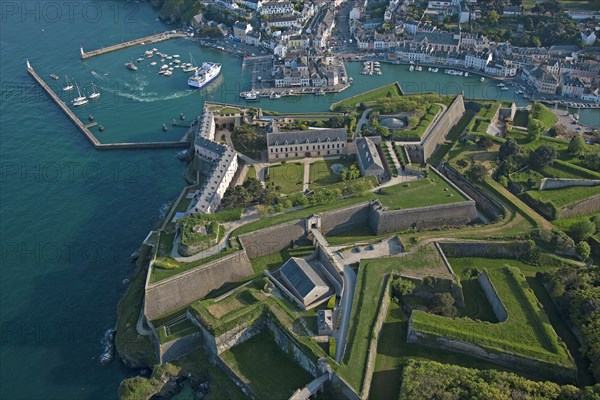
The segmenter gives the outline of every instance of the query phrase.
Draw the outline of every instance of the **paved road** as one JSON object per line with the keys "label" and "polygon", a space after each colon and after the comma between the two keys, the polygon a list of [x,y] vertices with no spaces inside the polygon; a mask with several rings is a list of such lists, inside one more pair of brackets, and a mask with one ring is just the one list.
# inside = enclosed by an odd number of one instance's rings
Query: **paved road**
{"label": "paved road", "polygon": [[337,332],[335,360],[339,363],[343,358],[345,351],[348,329],[349,325],[353,299],[355,291],[356,281],[356,275],[352,269],[347,264],[344,267],[343,281],[344,279],[343,293],[341,301],[342,314],[341,319],[340,326]]}

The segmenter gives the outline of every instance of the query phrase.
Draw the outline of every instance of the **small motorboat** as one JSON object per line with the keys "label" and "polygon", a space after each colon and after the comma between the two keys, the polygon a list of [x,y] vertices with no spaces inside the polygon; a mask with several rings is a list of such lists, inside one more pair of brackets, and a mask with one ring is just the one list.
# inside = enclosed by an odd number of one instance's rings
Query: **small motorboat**
{"label": "small motorboat", "polygon": [[154,62],[154,61],[149,64],[152,66],[158,65],[157,64],[157,62]]}
{"label": "small motorboat", "polygon": [[171,70],[165,70],[163,75],[166,76],[172,76],[172,74],[173,74]]}
{"label": "small motorboat", "polygon": [[484,76],[483,78],[482,76],[480,79],[481,82],[484,82],[485,80]]}
{"label": "small motorboat", "polygon": [[126,68],[127,68],[133,71],[137,71],[138,70],[137,66],[136,66],[131,62],[129,62],[125,64]]}
{"label": "small motorboat", "polygon": [[145,60],[145,58],[144,57],[140,57],[135,61],[140,62],[141,62]]}
{"label": "small motorboat", "polygon": [[51,74],[50,77],[55,80],[58,80],[59,78],[57,75],[53,74]]}

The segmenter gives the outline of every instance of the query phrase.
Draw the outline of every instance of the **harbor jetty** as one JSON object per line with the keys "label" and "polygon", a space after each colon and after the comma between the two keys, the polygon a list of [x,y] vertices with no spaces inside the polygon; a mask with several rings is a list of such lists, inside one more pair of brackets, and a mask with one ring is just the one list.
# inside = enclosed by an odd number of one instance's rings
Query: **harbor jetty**
{"label": "harbor jetty", "polygon": [[33,69],[27,60],[27,71],[34,79],[46,92],[50,97],[78,128],[96,149],[100,149],[104,150],[111,149],[139,149],[162,148],[188,148],[189,142],[183,138],[179,141],[161,142],[119,143],[101,143],[90,130],[89,127],[92,127],[95,123],[87,125],[82,122],[72,111]]}
{"label": "harbor jetty", "polygon": [[158,34],[128,41],[121,43],[86,52],[82,46],[80,46],[80,56],[82,60],[110,52],[142,44],[151,44],[171,39],[187,37],[189,35],[185,32],[169,31]]}

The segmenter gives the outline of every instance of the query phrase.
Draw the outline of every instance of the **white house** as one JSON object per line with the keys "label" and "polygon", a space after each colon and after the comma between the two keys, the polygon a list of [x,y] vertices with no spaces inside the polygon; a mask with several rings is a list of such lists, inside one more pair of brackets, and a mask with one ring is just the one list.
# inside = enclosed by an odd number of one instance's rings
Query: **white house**
{"label": "white house", "polygon": [[587,31],[581,31],[580,33],[583,43],[588,46],[592,46],[596,40],[596,35],[594,31],[590,30],[585,30]]}
{"label": "white house", "polygon": [[280,2],[271,1],[266,3],[262,4],[259,11],[261,16],[268,15],[275,15],[290,14],[294,11],[294,7],[291,3],[286,1]]}

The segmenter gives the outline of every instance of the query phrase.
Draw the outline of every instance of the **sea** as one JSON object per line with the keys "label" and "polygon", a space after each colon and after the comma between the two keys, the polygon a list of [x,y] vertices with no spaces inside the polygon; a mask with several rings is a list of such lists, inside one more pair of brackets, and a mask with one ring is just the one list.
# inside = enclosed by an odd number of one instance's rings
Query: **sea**
{"label": "sea", "polygon": [[[0,341],[0,399],[114,399],[120,381],[139,372],[126,369],[118,360],[104,366],[99,362],[105,331],[115,326],[116,306],[135,267],[129,258],[183,187],[186,166],[176,158],[177,149],[96,151],[26,72],[26,60],[66,102],[78,91],[62,92],[67,78],[78,85],[82,92],[90,94],[93,85],[102,93],[100,98],[73,110],[86,123],[92,120],[104,129],[92,128],[101,142],[174,141],[185,135],[185,128],[171,126],[172,119],[184,125],[199,114],[205,100],[245,104],[238,92],[249,89],[253,70],[242,68],[242,59],[210,48],[202,48],[196,40],[180,39],[125,49],[81,61],[79,47],[90,50],[176,28],[160,22],[150,4],[142,2],[74,0],[70,1],[0,1],[0,74],[2,93],[0,108]],[[361,63],[349,63],[346,69],[355,82],[345,91],[336,95],[289,97],[277,100],[261,99],[260,107],[281,112],[325,112],[333,102],[397,80],[407,93],[430,91],[446,94],[465,93],[466,98],[515,99],[520,106],[527,103],[512,91],[500,91],[492,80],[481,81],[476,75],[466,78],[426,72],[409,72],[407,65],[382,65],[383,76],[360,76]],[[136,59],[153,47],[171,56],[177,54],[183,62],[222,62],[222,76],[201,91],[187,89],[187,74],[176,68],[171,78],[158,75],[159,60],[156,56],[138,63]],[[581,122],[600,125],[600,112],[587,110],[581,114]],[[140,69],[130,72],[123,64],[133,61]]]}

